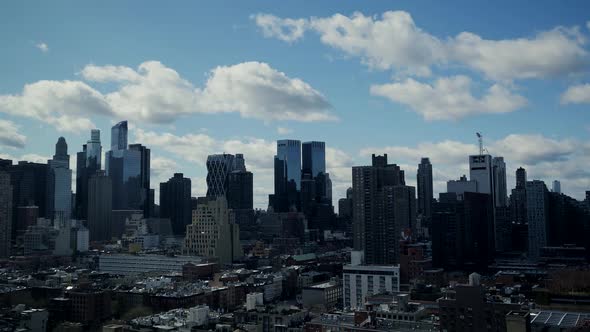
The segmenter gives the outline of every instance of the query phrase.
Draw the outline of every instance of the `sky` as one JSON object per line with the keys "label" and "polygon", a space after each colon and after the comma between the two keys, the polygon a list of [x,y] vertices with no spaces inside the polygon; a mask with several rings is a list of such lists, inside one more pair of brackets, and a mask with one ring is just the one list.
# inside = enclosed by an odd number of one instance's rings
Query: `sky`
{"label": "sky", "polygon": [[485,149],[494,156],[503,156],[507,165],[508,187],[513,189],[515,168],[526,167],[529,180],[561,181],[562,192],[582,200],[590,182],[590,2],[522,1],[454,1],[451,6],[440,1],[280,1],[204,1],[192,2],[120,1],[87,2],[65,1],[1,1],[0,8],[0,157],[41,162],[52,157],[58,137],[65,136],[74,168],[75,154],[90,137],[90,128],[101,129],[103,152],[110,147],[110,127],[121,119],[130,121],[129,143],[141,143],[152,149],[152,187],[158,192],[159,184],[180,171],[192,179],[192,196],[205,195],[206,155],[217,153],[244,153],[247,168],[254,173],[255,206],[264,209],[273,190],[272,164],[278,138],[326,141],[327,169],[332,178],[334,202],[351,186],[351,166],[370,164],[370,155],[387,153],[389,161],[405,169],[407,183],[415,186],[416,170],[421,157],[429,157],[433,165],[435,194],[445,191],[447,181],[468,173],[468,155],[478,153],[476,132],[482,132]]}

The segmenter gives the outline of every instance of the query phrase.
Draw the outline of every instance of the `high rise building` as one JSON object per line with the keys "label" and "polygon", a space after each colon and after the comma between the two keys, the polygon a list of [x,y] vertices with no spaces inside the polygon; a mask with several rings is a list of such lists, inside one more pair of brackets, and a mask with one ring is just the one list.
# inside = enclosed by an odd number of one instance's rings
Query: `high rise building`
{"label": "high rise building", "polygon": [[173,177],[166,182],[160,183],[160,216],[163,218],[169,218],[171,222],[173,234],[180,236],[184,235],[186,231],[186,226],[190,224],[192,219],[191,206],[191,182],[190,178],[185,178],[182,173],[175,173]]}
{"label": "high rise building", "polygon": [[[236,169],[236,158],[233,154],[223,154],[209,155],[206,162],[207,170],[207,175],[206,179],[207,185],[207,197],[217,197],[226,196],[228,185],[228,175]],[[243,155],[241,159],[243,162]]]}
{"label": "high rise building", "polygon": [[228,188],[227,193],[228,207],[231,209],[244,209],[253,210],[253,174],[245,169],[241,170],[236,170],[228,174]]}
{"label": "high rise building", "polygon": [[83,146],[83,150],[77,153],[76,186],[76,203],[75,205],[76,209],[75,214],[76,218],[83,220],[87,219],[88,203],[88,182],[91,176],[97,171],[101,170],[102,148],[100,138],[100,130],[94,128],[91,132],[91,138]]}
{"label": "high rise building", "polygon": [[67,153],[67,144],[64,138],[61,136],[56,144],[56,152],[52,160],[48,161],[50,173],[50,178],[49,187],[51,188],[48,194],[51,201],[47,203],[51,210],[49,216],[53,219],[56,214],[63,214],[65,218],[69,220],[72,210],[71,205],[72,201],[71,197],[72,187],[72,172],[69,166],[70,159]]}
{"label": "high rise building", "polygon": [[556,180],[555,179],[552,183],[552,192],[557,193],[561,193],[561,185],[560,181]]}
{"label": "high rise building", "polygon": [[396,220],[395,214],[396,201],[408,199],[395,194],[401,189],[396,189],[397,186],[405,186],[404,173],[397,164],[387,164],[387,155],[381,156],[372,155],[372,166],[355,166],[352,171],[353,179],[353,239],[354,249],[364,251],[367,264],[393,264],[397,262],[399,250],[399,241],[401,237],[401,225],[410,222],[406,220]]}
{"label": "high rise building", "polygon": [[507,198],[506,170],[506,165],[503,157],[494,157],[492,161],[493,173],[493,183],[495,199],[495,207],[504,207],[508,205]]}
{"label": "high rise building", "polygon": [[527,176],[526,171],[524,168],[520,167],[516,170],[516,188],[525,188],[527,180]]}
{"label": "high rise building", "polygon": [[239,239],[239,225],[230,222],[229,211],[225,197],[206,197],[201,199],[196,209],[192,211],[192,223],[186,227],[186,233],[185,242],[183,250],[185,254],[209,257],[218,257],[220,264],[230,264],[235,260],[241,257],[243,253]]}
{"label": "high rise building", "polygon": [[151,217],[150,212],[153,209],[151,205],[150,196],[150,162],[151,156],[150,149],[140,144],[129,144],[129,150],[134,151],[138,151],[140,154],[140,175],[139,179],[140,191],[140,205],[139,207],[143,212],[144,217],[147,218]]}
{"label": "high rise building", "polygon": [[0,258],[6,258],[10,256],[12,227],[12,196],[13,192],[9,174],[3,171],[0,171]]}
{"label": "high rise building", "polygon": [[478,183],[474,180],[467,180],[466,176],[464,175],[457,180],[451,180],[447,181],[447,193],[455,193],[458,200],[463,200],[464,194],[467,192],[478,192]]}
{"label": "high rise building", "polygon": [[87,223],[89,231],[89,236],[91,241],[102,241],[111,239],[111,232],[112,202],[112,192],[113,188],[111,178],[106,175],[104,171],[98,171],[90,178],[88,186],[89,187],[88,198],[88,216]]}
{"label": "high rise building", "polygon": [[431,213],[433,197],[433,184],[432,165],[430,162],[429,158],[422,158],[421,162],[418,166],[417,177],[418,203],[418,213],[428,218],[431,218]]}
{"label": "high rise building", "polygon": [[477,189],[479,193],[484,193],[494,195],[495,192],[494,187],[492,163],[492,155],[470,155],[469,158],[470,176],[470,180],[477,182]]}
{"label": "high rise building", "polygon": [[296,188],[296,190],[300,190],[301,174],[301,142],[298,140],[277,140],[277,152],[276,157],[281,160],[285,161],[285,165],[287,177],[287,182],[294,181]]}
{"label": "high rise building", "polygon": [[492,261],[495,248],[495,244],[493,224],[493,206],[491,202],[491,195],[481,193],[465,192],[462,200],[458,200],[456,193],[445,193],[440,195],[439,202],[433,206],[432,228],[432,240],[433,266],[448,269],[485,270]]}
{"label": "high rise building", "polygon": [[121,121],[113,126],[111,129],[111,150],[126,150],[128,142],[128,125],[127,121]]}
{"label": "high rise building", "polygon": [[304,142],[302,145],[302,167],[301,169],[302,173],[306,173],[311,174],[312,177],[316,177],[321,173],[326,173],[325,152],[325,142],[313,141],[309,142]]}
{"label": "high rise building", "polygon": [[526,170],[521,167],[516,170],[516,187],[511,190],[510,201],[510,219],[512,222],[512,244],[511,249],[517,251],[521,251],[523,252],[527,250],[528,234],[527,202],[526,191],[526,181],[527,183]]}
{"label": "high rise building", "polygon": [[133,145],[128,149],[127,138],[128,130],[126,121],[121,121],[111,128],[111,150],[107,152],[105,159],[106,161],[106,168],[107,175],[112,179],[112,189],[113,209],[118,210],[132,209],[145,211],[149,214],[149,192],[150,150],[138,144]]}
{"label": "high rise building", "polygon": [[13,190],[12,197],[12,239],[16,237],[17,230],[21,230],[26,227],[20,227],[17,212],[18,207],[23,206],[38,206],[39,217],[46,218],[50,217],[51,212],[49,194],[51,187],[49,185],[51,178],[49,168],[47,164],[36,163],[21,161],[17,164],[13,165],[11,160],[0,160],[0,169],[10,174],[11,184]]}
{"label": "high rise building", "polygon": [[547,219],[548,215],[548,191],[544,182],[539,180],[535,180],[526,182],[527,222],[528,220],[528,258],[534,261],[538,260],[540,256],[541,248],[547,246],[547,237],[548,223]]}

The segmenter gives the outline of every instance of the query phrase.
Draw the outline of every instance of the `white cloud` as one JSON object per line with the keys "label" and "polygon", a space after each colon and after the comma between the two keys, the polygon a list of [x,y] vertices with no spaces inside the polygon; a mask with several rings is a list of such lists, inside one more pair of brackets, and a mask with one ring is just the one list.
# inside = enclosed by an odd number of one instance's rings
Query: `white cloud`
{"label": "white cloud", "polygon": [[583,84],[571,86],[561,95],[561,104],[571,104],[590,103],[590,84],[586,83],[587,84]]}
{"label": "white cloud", "polygon": [[88,65],[80,72],[86,80],[102,82],[120,82],[119,89],[105,96],[116,113],[119,117],[136,119],[154,123],[170,123],[180,116],[197,113],[219,113],[238,112],[242,117],[261,119],[266,121],[279,120],[301,121],[305,122],[334,120],[335,116],[329,112],[331,106],[323,95],[298,78],[291,78],[264,63],[256,62],[246,62],[231,66],[219,66],[210,71],[208,80],[202,89],[196,87],[190,82],[182,77],[174,70],[156,61],[149,61],[141,64],[137,71],[127,67],[117,66],[104,66]]}
{"label": "white cloud", "polygon": [[452,58],[470,67],[483,73],[490,78],[496,80],[531,79],[546,78],[572,74],[587,71],[590,64],[589,52],[584,48],[586,41],[577,28],[570,28],[558,27],[548,31],[543,31],[531,38],[522,38],[502,40],[486,40],[475,34],[467,32],[460,33],[449,45]]}
{"label": "white cloud", "polygon": [[10,121],[0,119],[0,145],[1,145],[13,148],[24,148],[26,143],[26,137],[18,132],[19,127],[14,123]]}
{"label": "white cloud", "polygon": [[43,42],[40,42],[35,44],[35,47],[42,51],[43,53],[47,53],[49,50],[49,48],[47,44]]}
{"label": "white cloud", "polygon": [[256,25],[260,27],[264,36],[268,38],[273,37],[286,42],[293,42],[303,37],[307,23],[307,20],[303,19],[283,19],[273,15],[267,14],[257,14],[250,17],[252,19],[256,22]]}
{"label": "white cloud", "polygon": [[[380,17],[369,16],[356,12],[349,16],[338,14],[328,17],[301,19],[287,19],[265,14],[258,14],[255,21],[267,37],[275,37],[289,42],[302,38],[305,30],[312,30],[318,33],[322,42],[351,56],[359,57],[363,63],[372,68],[384,70],[393,69],[405,73],[419,75],[428,75],[433,65],[440,66],[457,63],[482,73],[489,78],[500,81],[510,81],[516,79],[533,79],[568,75],[587,71],[590,65],[590,57],[586,47],[586,39],[578,27],[556,27],[547,31],[541,31],[533,36],[510,39],[489,40],[471,32],[463,32],[455,36],[437,37],[423,30],[416,25],[410,14],[404,11],[386,11]],[[300,22],[295,33],[285,35],[277,33],[292,26],[293,21]]]}
{"label": "white cloud", "polygon": [[527,101],[524,97],[512,93],[507,89],[497,84],[492,85],[481,98],[475,97],[471,92],[472,80],[466,76],[454,76],[446,78],[439,78],[433,84],[421,83],[413,79],[409,78],[404,81],[380,85],[372,85],[369,92],[373,95],[384,97],[392,101],[409,106],[413,111],[421,115],[427,120],[439,120],[458,119],[470,115],[486,113],[505,113],[512,112],[526,105]]}
{"label": "white cloud", "polygon": [[246,62],[231,66],[219,66],[210,71],[206,84],[201,90],[182,77],[174,70],[157,61],[149,61],[141,64],[137,70],[123,66],[107,66],[88,65],[79,73],[88,82],[116,83],[116,90],[104,94],[82,81],[54,81],[44,80],[25,85],[21,94],[13,95],[0,95],[0,112],[32,118],[54,126],[60,131],[77,132],[95,127],[89,118],[95,115],[110,116],[116,119],[132,119],[137,122],[144,122],[169,125],[179,117],[199,113],[239,113],[242,117],[259,119],[267,122],[277,120],[309,122],[316,121],[330,121],[338,119],[331,111],[331,106],[324,96],[301,79],[289,77],[265,63],[255,62]]}
{"label": "white cloud", "polygon": [[[577,198],[582,198],[586,189],[590,186],[590,173],[584,166],[590,162],[590,144],[572,138],[560,139],[549,138],[539,134],[512,134],[503,138],[484,142],[488,151],[494,156],[503,156],[507,164],[508,186],[509,190],[514,187],[514,173],[518,167],[524,167],[527,171],[529,179],[540,179],[548,183],[555,179],[561,180],[565,193]],[[389,162],[400,164],[405,171],[407,184],[415,185],[415,173],[421,157],[429,157],[433,165],[435,193],[446,191],[446,181],[457,178],[464,174],[469,175],[468,164],[468,156],[477,153],[478,145],[449,140],[439,142],[424,142],[414,146],[397,146],[373,147],[362,149],[360,155],[366,158],[373,153],[380,154],[387,153]]]}
{"label": "white cloud", "polygon": [[281,126],[277,127],[277,133],[280,135],[286,135],[291,133],[294,131],[291,129],[286,127],[282,127]]}
{"label": "white cloud", "polygon": [[112,109],[101,93],[84,83],[77,81],[51,81],[43,80],[35,83],[25,85],[21,94],[17,95],[0,95],[0,112],[31,118],[53,125],[60,131],[77,132],[95,127],[87,117],[91,115],[112,115]]}

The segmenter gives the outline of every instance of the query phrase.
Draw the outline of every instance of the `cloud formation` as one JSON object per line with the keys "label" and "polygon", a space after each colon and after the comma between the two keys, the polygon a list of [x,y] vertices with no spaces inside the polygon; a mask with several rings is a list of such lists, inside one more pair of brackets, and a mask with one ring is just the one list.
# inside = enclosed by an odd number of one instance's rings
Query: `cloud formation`
{"label": "cloud formation", "polygon": [[[268,122],[277,120],[309,122],[318,121],[332,121],[338,119],[331,111],[331,105],[323,95],[301,79],[290,77],[262,62],[245,62],[230,66],[219,66],[210,71],[208,79],[203,89],[196,87],[189,81],[183,78],[174,70],[157,61],[148,61],[139,65],[137,70],[128,67],[108,65],[104,66],[88,65],[79,72],[84,81],[54,81],[44,80],[25,85],[21,94],[11,95],[0,95],[0,112],[37,119],[54,126],[61,131],[77,132],[95,127],[88,117],[96,115],[124,119],[130,118],[140,122],[163,124],[170,124],[180,117],[195,114],[238,113],[245,118],[253,118]],[[117,89],[108,93],[102,93],[91,83],[113,83]]]}
{"label": "cloud formation", "polygon": [[35,44],[35,47],[42,51],[43,53],[47,53],[49,50],[49,48],[47,44],[43,42],[40,42]]}
{"label": "cloud formation", "polygon": [[405,81],[379,85],[372,85],[369,92],[373,95],[384,97],[392,101],[406,105],[415,112],[421,115],[427,120],[442,120],[457,119],[476,114],[493,113],[505,113],[512,112],[526,105],[527,101],[524,97],[514,94],[504,87],[498,84],[493,85],[479,98],[473,95],[471,91],[472,81],[468,76],[452,76],[454,77],[439,78],[433,84],[421,83],[411,78],[406,79]]}
{"label": "cloud formation", "polygon": [[93,115],[107,116],[114,114],[111,106],[104,98],[102,94],[85,83],[78,81],[54,81],[42,80],[34,83],[25,85],[21,94],[15,95],[0,95],[0,112],[18,116],[32,118],[54,126],[58,131],[77,132],[90,129],[96,127],[86,116]]}
{"label": "cloud formation", "polygon": [[587,84],[583,84],[571,86],[561,95],[561,104],[575,104],[590,103],[590,84],[586,83]]}
{"label": "cloud formation", "polygon": [[16,124],[11,121],[5,120],[0,119],[0,146],[4,146],[12,148],[24,148],[26,143],[26,136],[20,134],[18,130],[19,128]]}
{"label": "cloud formation", "polygon": [[[404,11],[386,11],[380,16],[367,16],[357,11],[350,16],[337,14],[327,17],[315,17],[299,19],[282,18],[267,14],[254,14],[253,19],[266,37],[273,37],[290,42],[303,38],[304,32],[310,30],[319,34],[321,42],[348,55],[360,58],[363,63],[374,69],[387,70],[391,69],[405,73],[417,75],[429,75],[433,66],[444,66],[450,64],[458,64],[482,73],[488,78],[499,81],[508,81],[518,79],[534,79],[569,75],[588,70],[590,66],[590,55],[586,47],[586,38],[579,27],[558,27],[529,36],[511,39],[491,40],[470,32],[463,32],[455,36],[439,38],[419,28],[409,13]],[[297,29],[292,29],[293,22],[297,22]]]}

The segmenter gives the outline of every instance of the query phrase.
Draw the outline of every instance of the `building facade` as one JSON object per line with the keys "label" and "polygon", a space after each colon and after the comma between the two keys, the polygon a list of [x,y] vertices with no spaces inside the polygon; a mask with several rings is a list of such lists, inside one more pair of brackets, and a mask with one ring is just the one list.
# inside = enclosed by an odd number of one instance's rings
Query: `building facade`
{"label": "building facade", "polygon": [[102,171],[98,171],[89,179],[88,206],[88,216],[87,223],[89,231],[89,236],[91,241],[101,241],[110,240],[112,235],[111,228],[112,209],[112,192],[113,188],[111,179]]}
{"label": "building facade", "polygon": [[221,196],[217,198],[205,198],[198,204],[196,209],[192,211],[192,223],[186,227],[186,234],[183,252],[189,255],[195,255],[207,257],[214,257],[218,258],[221,264],[230,264],[236,259],[240,258],[243,254],[239,238],[239,226],[230,222],[229,210],[227,204],[227,200]]}
{"label": "building facade", "polygon": [[294,181],[297,190],[300,190],[301,178],[301,142],[298,140],[293,140],[288,139],[284,140],[277,140],[277,152],[276,157],[281,160],[285,161],[286,174],[286,178],[287,182]]}
{"label": "building facade", "polygon": [[12,209],[12,186],[10,180],[10,176],[7,172],[0,171],[0,258],[6,258],[10,256],[11,249]]}
{"label": "building facade", "polygon": [[422,158],[421,162],[418,166],[417,175],[417,181],[418,201],[417,212],[430,219],[432,212],[433,190],[433,184],[432,165],[430,162],[429,158]]}
{"label": "building facade", "polygon": [[541,248],[547,246],[548,210],[548,191],[544,182],[539,180],[535,180],[526,182],[527,222],[528,220],[528,258],[534,261],[538,260],[540,256]]}
{"label": "building facade", "polygon": [[169,218],[171,222],[172,228],[174,235],[184,235],[186,231],[186,226],[190,224],[192,219],[191,204],[191,182],[190,178],[185,178],[182,173],[175,173],[173,177],[166,182],[160,183],[160,216],[164,218]]}

